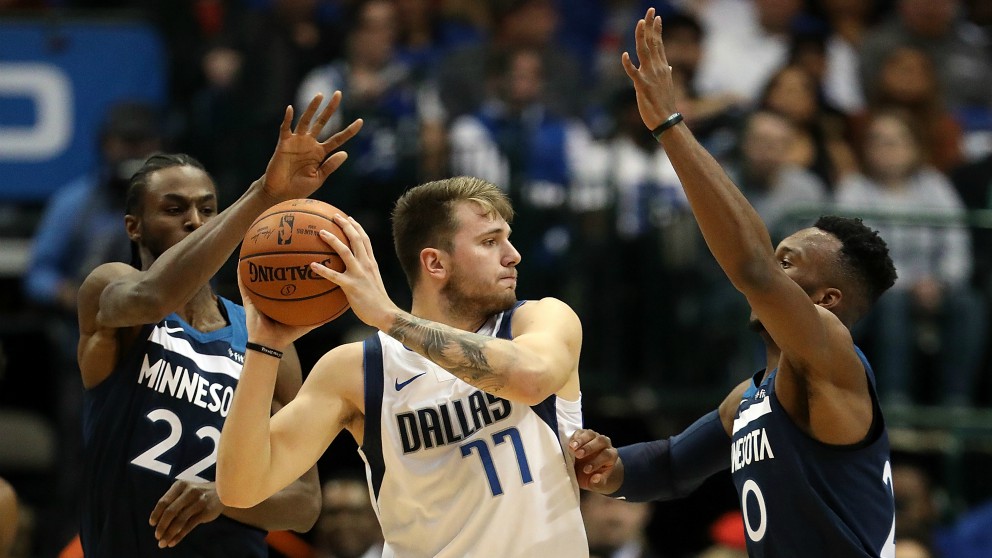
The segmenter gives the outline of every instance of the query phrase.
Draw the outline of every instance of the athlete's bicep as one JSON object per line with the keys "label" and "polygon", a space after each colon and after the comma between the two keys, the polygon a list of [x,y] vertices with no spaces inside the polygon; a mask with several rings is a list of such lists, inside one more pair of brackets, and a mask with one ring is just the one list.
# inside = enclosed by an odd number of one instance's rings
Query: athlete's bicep
{"label": "athlete's bicep", "polygon": [[77,356],[84,387],[93,388],[104,380],[113,372],[122,346],[130,342],[138,331],[137,326],[126,332],[117,327],[109,327],[101,322],[99,317],[102,312],[103,296],[109,285],[138,271],[123,263],[108,263],[98,267],[86,278],[80,287],[77,298],[77,311],[80,334]]}
{"label": "athlete's bicep", "polygon": [[301,475],[318,460],[330,444],[342,430],[363,418],[362,398],[364,391],[364,382],[362,364],[362,343],[355,343],[335,348],[318,361],[295,397],[271,418],[271,441],[272,471],[287,484]]}
{"label": "athlete's bicep", "polygon": [[578,365],[582,339],[581,323],[573,310],[563,302],[552,298],[546,298],[539,301],[527,303],[515,312],[512,325],[513,333],[513,342],[543,363],[543,369],[548,376],[547,380],[551,394],[557,392],[575,375]]}
{"label": "athlete's bicep", "polygon": [[160,292],[142,280],[147,275],[125,263],[116,262],[109,264],[105,264],[93,272],[90,277],[97,276],[102,283],[96,302],[95,322],[99,327],[110,328],[120,328],[158,322],[170,312],[177,309],[164,307]]}

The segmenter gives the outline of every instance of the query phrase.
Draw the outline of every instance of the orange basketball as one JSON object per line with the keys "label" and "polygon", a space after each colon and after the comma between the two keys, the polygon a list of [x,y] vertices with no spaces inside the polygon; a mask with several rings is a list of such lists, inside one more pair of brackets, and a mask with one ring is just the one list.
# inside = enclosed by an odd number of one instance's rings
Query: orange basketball
{"label": "orange basketball", "polygon": [[347,236],[333,221],[334,214],[345,216],[344,212],[324,202],[310,199],[292,199],[271,207],[250,226],[244,238],[239,256],[238,273],[255,307],[262,313],[274,320],[290,325],[313,325],[338,317],[350,307],[342,288],[312,271],[309,264],[316,261],[334,270],[344,271],[344,262],[337,253],[318,236],[321,229],[327,230],[350,246]]}

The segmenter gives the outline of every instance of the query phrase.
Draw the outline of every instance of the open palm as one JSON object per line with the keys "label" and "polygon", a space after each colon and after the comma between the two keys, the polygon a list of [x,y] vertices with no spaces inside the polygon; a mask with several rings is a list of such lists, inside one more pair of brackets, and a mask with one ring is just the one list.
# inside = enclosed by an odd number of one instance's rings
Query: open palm
{"label": "open palm", "polygon": [[347,153],[343,151],[333,152],[357,134],[364,122],[360,119],[356,120],[343,130],[321,143],[318,138],[322,130],[339,106],[341,98],[341,91],[336,91],[325,108],[314,118],[324,96],[316,94],[292,131],[293,108],[287,107],[280,129],[279,141],[265,171],[265,190],[278,201],[309,197],[347,158]]}

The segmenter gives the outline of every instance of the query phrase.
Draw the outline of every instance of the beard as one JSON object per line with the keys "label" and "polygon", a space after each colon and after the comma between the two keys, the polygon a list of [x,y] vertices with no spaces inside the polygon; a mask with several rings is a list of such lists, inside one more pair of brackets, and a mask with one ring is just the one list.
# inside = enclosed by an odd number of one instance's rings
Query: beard
{"label": "beard", "polygon": [[492,315],[512,308],[517,301],[515,290],[497,290],[492,287],[488,289],[476,283],[474,284],[457,273],[453,273],[452,277],[442,289],[441,293],[447,301],[449,313],[474,319],[485,318]]}

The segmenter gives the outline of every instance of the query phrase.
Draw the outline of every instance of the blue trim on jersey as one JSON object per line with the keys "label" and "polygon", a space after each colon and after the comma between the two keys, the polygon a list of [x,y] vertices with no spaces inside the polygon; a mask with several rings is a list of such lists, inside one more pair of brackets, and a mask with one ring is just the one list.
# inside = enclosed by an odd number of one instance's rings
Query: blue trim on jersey
{"label": "blue trim on jersey", "polygon": [[363,347],[364,388],[365,410],[365,421],[362,451],[366,458],[370,469],[372,486],[374,495],[378,499],[385,472],[385,468],[382,450],[381,414],[384,385],[383,357],[381,340],[376,332],[364,340]]}
{"label": "blue trim on jersey", "polygon": [[510,309],[505,311],[499,330],[495,334],[496,337],[503,339],[513,339],[512,328],[512,319],[514,312],[528,301],[519,301]]}

